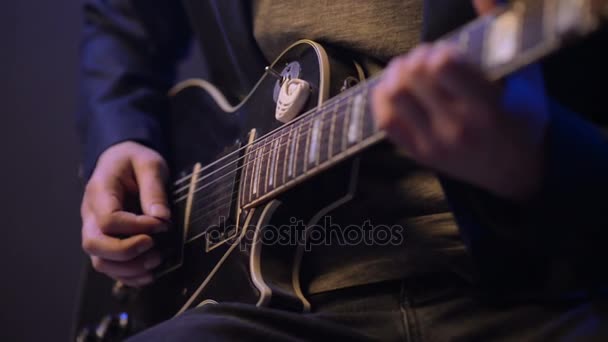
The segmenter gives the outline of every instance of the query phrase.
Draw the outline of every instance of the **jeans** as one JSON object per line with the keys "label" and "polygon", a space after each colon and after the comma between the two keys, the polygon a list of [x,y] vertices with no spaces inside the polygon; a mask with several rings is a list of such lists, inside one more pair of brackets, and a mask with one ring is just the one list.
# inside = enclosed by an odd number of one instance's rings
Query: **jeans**
{"label": "jeans", "polygon": [[338,341],[367,341],[371,340],[394,341],[608,341],[608,306],[605,300],[594,301],[581,299],[555,302],[539,302],[529,301],[498,304],[481,295],[481,291],[469,284],[456,278],[441,275],[412,278],[360,286],[309,296],[313,310],[309,313],[295,313],[234,303],[211,304],[192,310],[132,337],[128,342],[153,341],[232,341],[236,340],[255,341],[315,341],[319,340]]}

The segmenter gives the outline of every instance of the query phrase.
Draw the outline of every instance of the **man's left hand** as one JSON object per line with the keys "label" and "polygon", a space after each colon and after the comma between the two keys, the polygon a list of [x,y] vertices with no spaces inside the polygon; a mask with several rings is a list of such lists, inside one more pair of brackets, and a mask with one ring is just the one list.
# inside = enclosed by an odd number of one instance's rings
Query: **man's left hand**
{"label": "man's left hand", "polygon": [[410,157],[419,163],[459,180],[478,186],[504,198],[521,201],[531,198],[539,189],[543,160],[543,144],[548,118],[543,99],[534,98],[530,93],[543,94],[542,84],[517,84],[522,95],[515,106],[504,107],[501,85],[489,81],[479,69],[467,63],[456,48],[446,43],[439,43],[434,45],[423,45],[407,55],[395,58],[390,64],[372,95],[372,105],[377,125],[388,133],[389,138],[400,147],[404,148]]}

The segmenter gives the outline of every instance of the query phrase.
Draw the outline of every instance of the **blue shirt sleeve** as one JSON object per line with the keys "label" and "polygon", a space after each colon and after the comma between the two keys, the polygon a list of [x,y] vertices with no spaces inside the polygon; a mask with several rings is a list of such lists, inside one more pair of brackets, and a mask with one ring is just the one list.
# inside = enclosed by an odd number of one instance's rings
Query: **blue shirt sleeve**
{"label": "blue shirt sleeve", "polygon": [[84,26],[81,50],[81,90],[79,107],[77,113],[77,122],[83,148],[83,177],[89,178],[99,156],[105,149],[119,142],[130,140],[137,141],[165,154],[166,119],[169,114],[167,93],[175,78],[177,62],[187,54],[192,36],[186,15],[180,1],[166,0],[86,0],[84,4]]}
{"label": "blue shirt sleeve", "polygon": [[[545,143],[544,172],[540,192],[527,204],[515,203],[496,196],[484,190],[442,176],[442,183],[459,224],[464,239],[477,264],[482,280],[492,287],[512,290],[540,286],[545,294],[567,292],[578,286],[594,287],[608,284],[608,277],[602,264],[608,257],[608,250],[605,246],[608,242],[608,199],[608,140],[605,127],[567,109],[552,99],[546,99],[550,117]],[[517,76],[505,82],[507,87],[517,87]]]}

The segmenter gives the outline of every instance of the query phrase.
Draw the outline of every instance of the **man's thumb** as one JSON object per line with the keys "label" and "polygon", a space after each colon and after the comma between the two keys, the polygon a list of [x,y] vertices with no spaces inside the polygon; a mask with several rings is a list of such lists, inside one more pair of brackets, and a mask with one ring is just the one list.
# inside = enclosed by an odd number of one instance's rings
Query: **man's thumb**
{"label": "man's thumb", "polygon": [[167,221],[171,218],[165,186],[168,172],[165,162],[160,158],[158,159],[154,158],[152,159],[137,163],[134,166],[135,175],[138,185],[142,210],[145,215],[152,216]]}

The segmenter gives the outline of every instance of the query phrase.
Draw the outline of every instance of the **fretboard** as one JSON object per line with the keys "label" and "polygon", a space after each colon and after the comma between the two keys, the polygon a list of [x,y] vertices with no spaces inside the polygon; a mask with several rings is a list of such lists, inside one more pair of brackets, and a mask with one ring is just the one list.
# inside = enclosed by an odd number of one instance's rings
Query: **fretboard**
{"label": "fretboard", "polygon": [[[266,200],[353,155],[384,138],[386,134],[375,127],[370,107],[370,93],[383,75],[379,75],[348,90],[332,99],[319,108],[305,114],[275,131],[255,141],[246,153],[242,177],[240,204],[245,208],[254,206],[260,202]],[[574,38],[584,36],[598,28],[600,20],[607,12],[608,0],[538,0],[534,1],[517,1],[490,16],[482,17],[447,36],[444,40],[457,44],[466,58],[482,69],[491,80],[497,80],[557,50],[566,42]]]}

